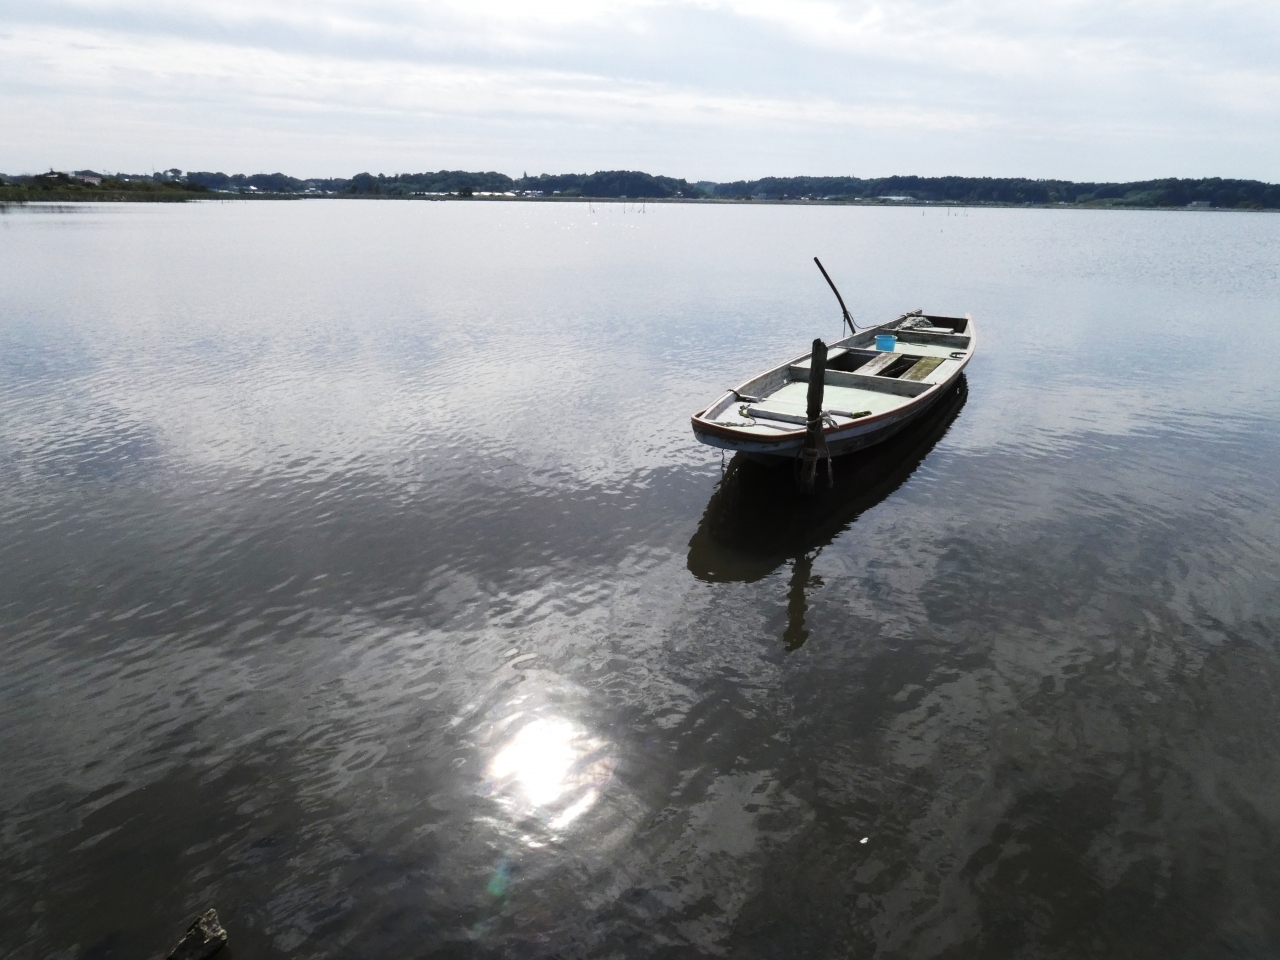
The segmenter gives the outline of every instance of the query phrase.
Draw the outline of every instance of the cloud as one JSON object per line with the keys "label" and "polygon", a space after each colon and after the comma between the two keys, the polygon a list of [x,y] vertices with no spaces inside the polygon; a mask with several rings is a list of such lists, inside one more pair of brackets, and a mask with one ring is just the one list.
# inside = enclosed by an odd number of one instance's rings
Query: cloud
{"label": "cloud", "polygon": [[57,165],[146,166],[150,160],[187,167],[286,168],[301,175],[398,168],[418,157],[432,165],[554,170],[633,166],[678,175],[722,179],[778,173],[949,173],[1116,178],[1163,175],[1236,175],[1275,179],[1280,122],[1280,70],[1271,54],[1280,35],[1280,12],[1267,4],[1056,0],[1035,5],[993,2],[689,0],[528,3],[383,0],[155,3],[137,0],[82,2],[16,4],[0,15],[0,102],[17,136],[0,148],[0,166],[15,170]]}

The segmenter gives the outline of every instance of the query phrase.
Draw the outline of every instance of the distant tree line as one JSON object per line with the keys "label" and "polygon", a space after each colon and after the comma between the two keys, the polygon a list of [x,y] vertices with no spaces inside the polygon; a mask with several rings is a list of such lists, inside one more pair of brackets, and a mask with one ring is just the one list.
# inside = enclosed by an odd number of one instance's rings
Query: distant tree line
{"label": "distant tree line", "polygon": [[1231,209],[1280,209],[1280,186],[1257,181],[1211,178],[1194,180],[1173,178],[1125,183],[1102,183],[1014,178],[934,177],[898,176],[882,178],[830,177],[767,178],[727,183],[689,181],[634,171],[603,171],[590,174],[545,174],[515,178],[496,172],[443,171],[427,173],[387,175],[362,173],[348,179],[296,179],[282,174],[234,175],[190,172],[186,180],[216,191],[341,194],[396,197],[430,194],[527,193],[608,199],[669,199],[846,200],[874,201],[890,197],[921,202],[1024,204],[1075,204],[1150,207],[1181,207],[1196,203]]}
{"label": "distant tree line", "polygon": [[349,178],[295,178],[279,172],[249,175],[202,171],[185,172],[175,169],[149,174],[98,174],[90,170],[17,177],[0,176],[0,201],[36,199],[189,199],[211,193],[276,196],[366,196],[397,197],[494,194],[510,194],[615,199],[828,200],[870,202],[908,201],[969,204],[1070,205],[1137,207],[1183,207],[1194,204],[1227,209],[1280,209],[1280,186],[1249,180],[1173,178],[1126,183],[1097,183],[1015,178],[933,177],[899,176],[882,178],[830,177],[767,178],[727,183],[697,182],[630,171],[512,177],[496,172],[443,171],[387,175],[364,172]]}
{"label": "distant tree line", "polygon": [[573,174],[526,176],[515,182],[514,189],[520,191],[531,190],[553,195],[578,196],[608,199],[630,198],[635,199],[702,198],[706,193],[685,180],[632,171],[604,171],[591,174]]}
{"label": "distant tree line", "polygon": [[99,174],[91,170],[82,170],[71,173],[53,171],[33,176],[12,176],[0,175],[0,202],[101,200],[120,201],[165,201],[176,202],[208,196],[208,191],[200,186],[186,183],[166,174],[140,176]]}
{"label": "distant tree line", "polygon": [[333,192],[346,181],[321,180],[301,180],[282,173],[264,173],[247,176],[243,174],[229,175],[219,172],[192,171],[185,175],[186,181],[212,191],[227,193],[247,193],[258,192],[276,194],[297,194],[307,192],[309,188],[317,192]]}
{"label": "distant tree line", "polygon": [[929,202],[1025,204],[1079,204],[1152,207],[1180,207],[1199,202],[1218,208],[1280,209],[1280,186],[1257,181],[1210,178],[1193,180],[1172,178],[1128,183],[1099,183],[1007,178],[935,177],[896,176],[883,178],[823,177],[764,178],[759,180],[706,185],[709,196],[729,198],[870,200],[893,197]]}
{"label": "distant tree line", "polygon": [[633,171],[606,171],[589,174],[567,174],[514,178],[495,172],[445,171],[391,175],[360,173],[349,179],[297,179],[281,173],[246,176],[197,171],[186,174],[186,180],[214,191],[241,193],[247,192],[405,197],[419,195],[533,193],[576,197],[621,198],[700,198],[706,194],[684,180]]}
{"label": "distant tree line", "polygon": [[[704,195],[685,181],[633,171],[608,171],[589,174],[565,174],[515,178],[496,172],[439,171],[435,172],[389,175],[361,173],[347,180],[311,181],[294,181],[294,192],[300,192],[307,186],[316,186],[329,193],[377,196],[404,196],[442,194],[517,193],[540,193],[545,196],[597,197],[602,198],[697,198]],[[266,184],[247,177],[245,185],[256,185],[260,189],[267,189]],[[224,189],[202,178],[213,189]],[[204,173],[188,176],[204,178]]]}

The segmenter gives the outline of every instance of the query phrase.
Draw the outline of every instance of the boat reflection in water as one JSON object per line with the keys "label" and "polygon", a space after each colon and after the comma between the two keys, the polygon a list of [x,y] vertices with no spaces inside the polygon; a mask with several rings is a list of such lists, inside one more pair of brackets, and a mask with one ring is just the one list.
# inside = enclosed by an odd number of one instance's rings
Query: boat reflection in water
{"label": "boat reflection in water", "polygon": [[[808,638],[806,589],[810,586],[813,564],[821,550],[866,511],[884,501],[908,479],[957,418],[967,399],[967,380],[962,376],[956,386],[910,427],[880,445],[834,460],[834,486],[805,499],[798,494],[792,466],[763,466],[736,454],[706,508],[700,526],[689,544],[688,570],[704,582],[756,582],[790,561],[792,566],[788,600],[788,623],[783,640],[790,651],[798,648]],[[819,465],[819,487],[825,478],[825,469]]]}

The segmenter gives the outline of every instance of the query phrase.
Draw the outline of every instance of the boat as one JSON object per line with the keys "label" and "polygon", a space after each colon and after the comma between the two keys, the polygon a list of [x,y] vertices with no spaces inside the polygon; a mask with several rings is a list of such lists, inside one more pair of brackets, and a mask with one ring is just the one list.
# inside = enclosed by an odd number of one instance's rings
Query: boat
{"label": "boat", "polygon": [[[821,427],[828,456],[841,456],[890,439],[926,412],[958,380],[974,353],[978,339],[972,318],[934,315],[916,310],[874,327],[855,332],[827,346],[825,368],[822,384]],[[807,403],[813,352],[775,366],[728,391],[690,419],[697,439],[711,446],[743,453],[755,461],[778,462],[800,456],[808,426]]]}

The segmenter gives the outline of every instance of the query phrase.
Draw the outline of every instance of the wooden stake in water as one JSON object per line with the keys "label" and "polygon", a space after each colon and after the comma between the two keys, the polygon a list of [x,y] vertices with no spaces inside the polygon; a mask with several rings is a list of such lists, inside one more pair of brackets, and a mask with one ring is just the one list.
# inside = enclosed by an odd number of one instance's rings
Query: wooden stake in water
{"label": "wooden stake in water", "polygon": [[813,492],[817,464],[821,450],[825,450],[825,439],[823,435],[822,409],[827,353],[827,347],[821,339],[814,339],[812,349],[807,396],[807,429],[801,453],[801,491],[807,496]]}

